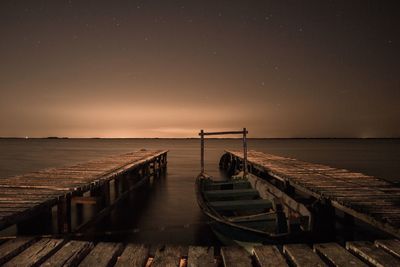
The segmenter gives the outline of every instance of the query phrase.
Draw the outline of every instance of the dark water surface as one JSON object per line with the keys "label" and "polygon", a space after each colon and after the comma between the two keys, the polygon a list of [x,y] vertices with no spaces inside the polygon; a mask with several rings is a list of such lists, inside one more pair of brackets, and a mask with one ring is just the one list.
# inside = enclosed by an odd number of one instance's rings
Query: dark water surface
{"label": "dark water surface", "polygon": [[[56,167],[73,164],[110,155],[133,151],[141,148],[152,149],[169,149],[167,175],[135,193],[124,203],[116,208],[112,215],[102,220],[87,233],[96,237],[147,243],[212,244],[217,242],[209,229],[201,212],[197,206],[194,190],[194,180],[199,171],[199,141],[191,139],[30,139],[0,139],[0,177],[11,176],[50,167]],[[300,159],[306,161],[325,164],[333,167],[344,168],[383,178],[392,181],[400,181],[400,140],[393,139],[271,139],[269,140],[249,140],[249,149]],[[214,140],[206,140],[206,169],[209,174],[219,177],[218,165],[219,159],[225,149],[241,149],[241,140]]]}

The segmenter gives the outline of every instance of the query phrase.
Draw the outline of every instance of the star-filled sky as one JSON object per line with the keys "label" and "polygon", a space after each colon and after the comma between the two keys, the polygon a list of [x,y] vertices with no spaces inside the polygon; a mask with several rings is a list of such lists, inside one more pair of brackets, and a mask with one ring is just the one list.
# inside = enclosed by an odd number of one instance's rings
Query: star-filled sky
{"label": "star-filled sky", "polygon": [[84,137],[195,137],[200,129],[211,130],[234,130],[247,127],[252,137],[400,137],[400,8],[396,1],[320,1],[138,1],[31,1],[0,1],[0,136],[36,137],[55,136]]}

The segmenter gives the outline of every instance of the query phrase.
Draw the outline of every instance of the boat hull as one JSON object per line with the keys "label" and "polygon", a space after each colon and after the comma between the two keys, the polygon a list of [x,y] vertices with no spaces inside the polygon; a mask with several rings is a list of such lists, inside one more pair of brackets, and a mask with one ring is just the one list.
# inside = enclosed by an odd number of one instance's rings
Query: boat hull
{"label": "boat hull", "polygon": [[233,244],[237,244],[241,242],[263,244],[275,244],[288,241],[288,233],[270,233],[233,223],[217,212],[208,204],[208,200],[205,198],[204,193],[205,183],[210,181],[209,177],[203,174],[196,178],[196,193],[199,206],[203,212],[210,220],[209,224],[214,232],[224,244],[228,245]]}

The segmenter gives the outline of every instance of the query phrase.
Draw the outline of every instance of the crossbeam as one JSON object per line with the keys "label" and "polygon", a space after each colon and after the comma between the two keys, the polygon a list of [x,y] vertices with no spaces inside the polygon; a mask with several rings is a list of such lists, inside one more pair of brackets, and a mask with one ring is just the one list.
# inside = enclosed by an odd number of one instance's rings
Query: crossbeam
{"label": "crossbeam", "polygon": [[[244,131],[231,131],[215,132],[203,132],[203,134],[204,136],[209,135],[221,135],[238,134],[246,134],[249,132],[246,130],[242,130]],[[202,134],[200,131],[199,136],[203,135]]]}

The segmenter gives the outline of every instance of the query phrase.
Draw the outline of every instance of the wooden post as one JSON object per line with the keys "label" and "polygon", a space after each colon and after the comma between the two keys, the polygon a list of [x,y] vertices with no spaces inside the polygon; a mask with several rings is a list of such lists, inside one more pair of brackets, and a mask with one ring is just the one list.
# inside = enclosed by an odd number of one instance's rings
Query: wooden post
{"label": "wooden post", "polygon": [[204,166],[204,131],[202,130],[200,131],[201,143],[201,174],[204,174],[205,169]]}
{"label": "wooden post", "polygon": [[354,217],[346,213],[344,213],[343,220],[343,234],[347,241],[348,240],[354,240],[354,230],[355,222]]}
{"label": "wooden post", "polygon": [[98,185],[97,185],[91,189],[90,192],[90,196],[96,199],[96,205],[95,203],[96,211],[97,212],[102,209],[104,201],[104,195],[102,193],[102,188]]}
{"label": "wooden post", "polygon": [[153,177],[156,177],[157,173],[157,169],[156,162],[157,162],[156,158],[153,162]]}
{"label": "wooden post", "polygon": [[23,221],[17,223],[17,234],[20,235],[40,235],[47,232],[51,229],[52,229],[52,208],[50,207],[43,207],[42,209],[33,215],[33,217]]}
{"label": "wooden post", "polygon": [[163,159],[164,159],[163,166],[164,170],[167,166],[167,153],[165,153]]}
{"label": "wooden post", "polygon": [[318,240],[318,242],[326,242],[330,240],[335,237],[336,230],[335,227],[335,208],[331,205],[330,200],[324,199],[312,205],[312,211],[314,215],[313,232],[315,236]]}
{"label": "wooden post", "polygon": [[150,163],[149,163],[145,165],[145,175],[146,177],[150,177],[151,176],[151,172]]}
{"label": "wooden post", "polygon": [[71,196],[72,195],[68,194],[60,198],[59,202],[57,204],[57,212],[58,228],[58,232],[61,233],[67,233],[71,232]]}
{"label": "wooden post", "polygon": [[119,196],[119,177],[116,177],[114,180],[114,192],[115,198],[116,200]]}
{"label": "wooden post", "polygon": [[102,188],[104,197],[103,206],[105,206],[105,207],[110,205],[111,201],[110,194],[110,185],[109,181],[106,181],[103,186]]}
{"label": "wooden post", "polygon": [[160,176],[162,172],[162,156],[160,156],[157,158],[158,166],[158,176]]}
{"label": "wooden post", "polygon": [[121,181],[120,179],[121,187],[121,192],[122,194],[126,192],[127,191],[128,191],[129,184],[128,183],[128,173],[123,173],[125,174],[121,175]]}
{"label": "wooden post", "polygon": [[[76,210],[76,217],[78,224],[78,225],[83,222],[83,204],[81,203],[77,203],[75,204]],[[82,197],[83,197],[83,193],[81,192],[80,192],[76,194],[77,196]],[[72,199],[71,200],[72,202]]]}
{"label": "wooden post", "polygon": [[246,128],[243,128],[243,147],[244,167],[243,169],[244,173],[244,177],[246,177],[247,171],[247,142],[246,135],[247,133]]}

